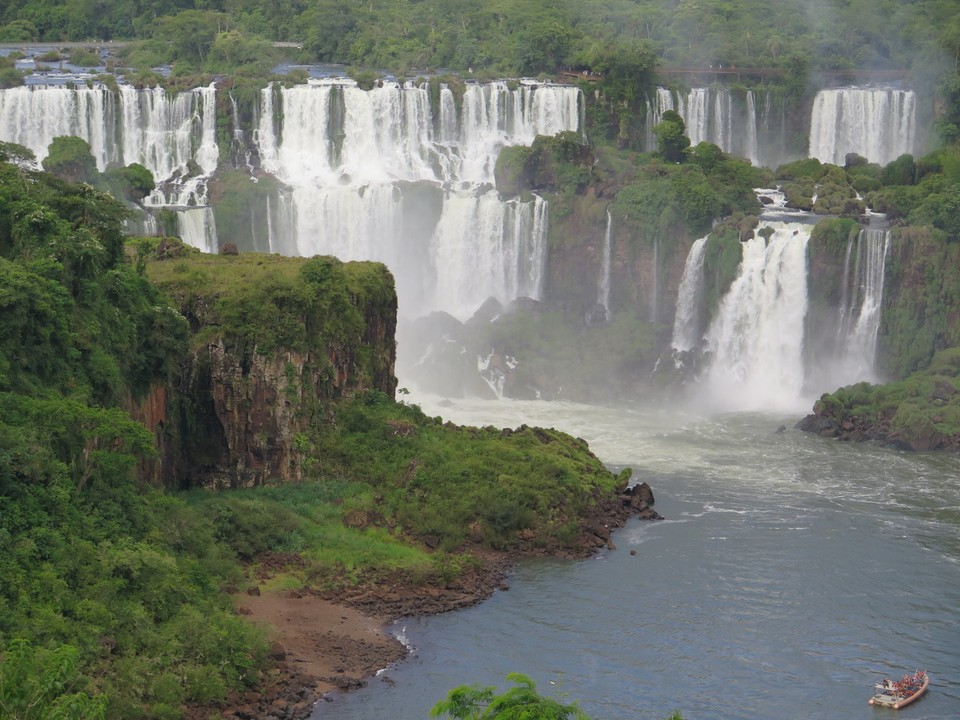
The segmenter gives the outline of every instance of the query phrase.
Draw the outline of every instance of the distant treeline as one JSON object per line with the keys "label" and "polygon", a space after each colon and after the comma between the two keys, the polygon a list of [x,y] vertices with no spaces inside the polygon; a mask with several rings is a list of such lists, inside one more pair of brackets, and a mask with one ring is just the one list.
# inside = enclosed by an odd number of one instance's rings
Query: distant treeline
{"label": "distant treeline", "polygon": [[955,0],[791,0],[455,0],[304,0],[282,4],[271,0],[122,0],[108,3],[50,0],[1,0],[0,5],[0,42],[131,39],[159,41],[171,46],[175,61],[204,63],[212,53],[241,63],[248,58],[243,38],[303,43],[304,60],[341,63],[400,71],[433,68],[531,74],[567,67],[588,69],[598,48],[645,46],[662,64],[704,67],[789,67],[798,63],[813,69],[916,69],[928,74],[954,70],[960,53],[960,17]]}

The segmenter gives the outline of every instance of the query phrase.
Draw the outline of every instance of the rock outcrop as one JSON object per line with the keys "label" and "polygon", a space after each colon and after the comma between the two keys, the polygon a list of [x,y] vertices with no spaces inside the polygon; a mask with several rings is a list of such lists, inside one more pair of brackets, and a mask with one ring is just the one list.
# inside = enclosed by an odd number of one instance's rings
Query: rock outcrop
{"label": "rock outcrop", "polygon": [[372,263],[343,264],[331,258],[302,259],[252,255],[233,256],[190,255],[171,262],[153,263],[150,275],[172,299],[178,310],[190,321],[193,340],[190,351],[169,384],[154,386],[145,396],[130,404],[131,414],[154,432],[159,455],[145,471],[157,484],[176,489],[256,486],[269,480],[298,481],[308,444],[303,434],[312,422],[323,422],[328,405],[357,392],[376,389],[392,398],[396,389],[395,364],[396,297],[392,277],[383,265]]}

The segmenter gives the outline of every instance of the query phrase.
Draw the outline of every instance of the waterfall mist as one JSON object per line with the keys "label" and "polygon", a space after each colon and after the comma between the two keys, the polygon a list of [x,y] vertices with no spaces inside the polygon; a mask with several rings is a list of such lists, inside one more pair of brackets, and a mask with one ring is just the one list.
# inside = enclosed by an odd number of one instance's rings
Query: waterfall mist
{"label": "waterfall mist", "polygon": [[738,275],[720,305],[705,336],[706,347],[712,356],[705,380],[707,402],[726,410],[793,409],[803,403],[804,370],[802,356],[803,329],[807,306],[807,262],[806,251],[810,228],[803,223],[765,222],[761,227],[773,230],[768,242],[759,234],[743,243],[743,255]]}
{"label": "waterfall mist", "polygon": [[[694,242],[682,273],[669,238],[655,238],[642,262],[613,245],[629,241],[627,228],[613,233],[613,216],[595,217],[591,256],[600,262],[582,283],[567,267],[557,276],[547,274],[549,203],[535,194],[502,198],[495,188],[495,160],[505,146],[531,144],[536,136],[583,130],[584,102],[579,89],[562,85],[496,82],[452,88],[385,81],[369,91],[343,79],[264,88],[251,109],[254,124],[244,130],[235,98],[227,97],[229,158],[221,157],[217,134],[217,91],[212,85],[178,93],[127,86],[29,86],[0,90],[0,140],[26,145],[42,161],[53,138],[70,134],[88,141],[99,169],[139,162],[153,173],[158,187],[145,202],[149,209],[169,208],[176,213],[176,230],[188,244],[215,253],[221,242],[287,255],[332,254],[344,260],[384,261],[396,278],[401,313],[400,350],[428,382],[437,377],[431,354],[467,355],[466,370],[475,376],[482,358],[483,392],[503,390],[502,376],[524,360],[490,353],[489,347],[466,351],[460,330],[502,317],[518,302],[539,323],[537,300],[577,303],[595,329],[631,316],[623,300],[632,296],[663,346],[672,327],[672,347],[685,352],[706,350],[696,391],[721,407],[801,406],[814,394],[851,382],[872,379],[888,235],[866,230],[847,248],[842,297],[834,314],[810,328],[803,249],[810,235],[806,222],[766,216],[761,224],[774,234],[746,241],[738,277],[707,318],[703,272],[707,240]],[[693,143],[707,141],[757,164],[772,166],[794,157],[787,141],[804,121],[788,121],[782,99],[767,91],[703,87],[679,91],[657,88],[648,101],[647,133],[668,108],[681,112]],[[849,151],[883,164],[917,146],[916,96],[909,90],[869,87],[820,90],[810,108],[806,152],[840,165]],[[207,188],[230,162],[237,166],[239,182],[263,189],[258,202],[239,209],[241,216],[218,231],[217,196]],[[412,347],[403,333],[422,317],[434,318]],[[151,216],[138,225],[150,231],[170,231]],[[578,286],[569,299],[545,294],[563,295],[565,277]],[[672,318],[663,297],[677,292],[676,314]],[[619,286],[611,301],[612,276],[633,286]],[[576,251],[563,247],[568,265],[578,261]],[[780,211],[784,195],[769,191]],[[238,186],[223,183],[220,197]]]}
{"label": "waterfall mist", "polygon": [[756,235],[742,244],[742,257],[737,275],[721,300],[706,330],[702,329],[703,259],[708,238],[697,240],[689,252],[679,288],[672,344],[675,353],[697,353],[703,348],[703,369],[690,389],[697,405],[713,411],[775,409],[792,412],[806,409],[817,396],[841,386],[863,381],[876,382],[875,357],[883,294],[885,259],[889,249],[889,230],[864,228],[847,243],[842,272],[839,304],[830,310],[820,312],[812,323],[809,316],[808,255],[813,216],[782,219],[762,219]]}
{"label": "waterfall mist", "polygon": [[537,135],[580,129],[580,96],[576,87],[491,84],[467,86],[459,103],[452,90],[442,85],[434,107],[427,87],[387,82],[367,92],[349,84],[325,82],[286,88],[267,87],[262,93],[258,141],[263,167],[289,187],[270,220],[270,250],[299,255],[330,253],[347,260],[377,260],[389,265],[397,280],[401,313],[410,318],[440,310],[466,321],[489,296],[505,304],[520,296],[540,297],[545,256],[546,202],[541,198],[502,200],[492,186],[496,156],[505,145],[530,144]]}

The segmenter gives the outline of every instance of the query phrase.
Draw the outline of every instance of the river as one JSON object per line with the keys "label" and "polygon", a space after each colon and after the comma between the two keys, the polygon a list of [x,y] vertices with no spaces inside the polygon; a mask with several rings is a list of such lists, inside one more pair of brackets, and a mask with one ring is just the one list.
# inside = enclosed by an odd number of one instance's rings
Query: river
{"label": "river", "polygon": [[790,429],[799,416],[738,413],[708,417],[640,408],[617,409],[562,403],[462,400],[443,405],[438,398],[412,395],[427,413],[469,425],[517,426],[522,423],[556,427],[587,440],[596,454],[612,466],[630,466],[636,479],[650,482],[664,522],[633,521],[613,535],[617,548],[581,562],[537,560],[519,564],[509,586],[478,607],[444,615],[399,621],[391,630],[412,647],[410,658],[360,690],[320,703],[312,717],[326,720],[423,719],[452,686],[477,683],[507,689],[507,672],[529,674],[541,692],[577,702],[595,720],[662,720],[678,710],[685,720],[875,719],[893,712],[867,706],[873,682],[924,667],[931,674],[931,690],[906,712],[911,720],[954,720],[960,716],[960,457],[907,453],[862,444],[838,443]]}

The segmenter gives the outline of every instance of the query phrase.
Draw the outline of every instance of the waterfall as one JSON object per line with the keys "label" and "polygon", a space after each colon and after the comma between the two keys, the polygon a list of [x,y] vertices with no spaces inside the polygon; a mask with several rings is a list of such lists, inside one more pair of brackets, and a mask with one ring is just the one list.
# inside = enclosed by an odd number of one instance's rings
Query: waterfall
{"label": "waterfall", "polygon": [[[149,206],[201,206],[206,204],[206,181],[218,166],[219,152],[216,142],[216,106],[214,85],[172,95],[162,88],[140,89],[122,84],[116,92],[105,87],[29,86],[0,90],[0,140],[24,145],[32,150],[40,162],[44,159],[54,137],[77,136],[89,144],[99,170],[103,171],[112,164],[127,165],[138,162],[152,172],[157,188],[143,203]],[[194,240],[198,247],[216,247],[214,235]],[[192,219],[185,219],[186,226],[196,226]]]}
{"label": "waterfall", "polygon": [[181,208],[177,214],[178,233],[184,242],[207,253],[216,253],[218,246],[213,212],[210,207]]}
{"label": "waterfall", "polygon": [[604,312],[604,322],[608,322],[611,316],[610,309],[610,281],[611,265],[612,243],[612,216],[609,208],[606,213],[607,221],[602,252],[600,272],[598,282],[598,291],[597,304],[603,308]]}
{"label": "waterfall", "polygon": [[442,86],[436,107],[432,107],[427,87],[389,82],[367,92],[349,83],[324,81],[288,88],[268,87],[262,92],[257,141],[263,167],[288,186],[269,221],[271,250],[300,255],[331,253],[344,259],[384,261],[395,274],[402,310],[411,315],[441,309],[466,319],[491,295],[506,304],[522,294],[539,299],[545,259],[547,203],[541,198],[502,200],[492,187],[496,156],[505,145],[530,144],[536,136],[580,128],[580,92],[569,86],[495,83],[467,85],[459,113],[452,90]]}
{"label": "waterfall", "polygon": [[744,149],[744,153],[753,165],[761,165],[757,130],[758,114],[756,110],[756,104],[753,91],[746,92],[746,119],[745,123],[746,131],[746,135]]}
{"label": "waterfall", "polygon": [[494,190],[478,195],[468,191],[455,193],[446,197],[440,221],[431,240],[429,256],[435,275],[432,301],[428,306],[441,308],[458,317],[467,318],[490,296],[496,297],[502,304],[522,296],[540,298],[546,252],[547,202],[537,196],[530,204],[517,200],[502,202]]}
{"label": "waterfall", "polygon": [[695,241],[691,247],[686,260],[678,291],[677,305],[672,338],[672,348],[681,351],[689,351],[700,347],[702,336],[701,324],[704,284],[703,263],[708,235]]}
{"label": "waterfall", "polygon": [[811,116],[809,140],[809,157],[817,158],[824,162],[844,165],[846,153],[857,153],[870,161],[885,165],[903,154],[915,152],[916,97],[913,91],[865,88],[842,88],[819,91],[815,97]]}
{"label": "waterfall", "polygon": [[687,126],[687,133],[692,146],[705,142],[716,144],[727,152],[733,152],[734,148],[732,140],[730,95],[728,91],[709,88],[692,88],[686,96],[679,96],[677,111],[684,119]]}
{"label": "waterfall", "polygon": [[761,228],[770,228],[773,233],[767,241],[759,234],[743,243],[743,254],[738,274],[722,301],[705,337],[712,360],[706,378],[710,399],[726,410],[771,409],[794,410],[805,405],[802,396],[804,377],[803,354],[804,321],[807,309],[807,246],[811,226],[798,223],[761,221]]}
{"label": "waterfall", "polygon": [[[653,126],[661,121],[664,111],[675,110],[684,120],[692,147],[704,141],[715,144],[728,153],[745,157],[755,164],[761,164],[767,151],[758,134],[765,122],[765,117],[758,117],[756,100],[753,91],[747,91],[742,100],[736,99],[727,88],[693,88],[685,93],[674,92],[658,86],[652,99],[647,102],[647,150],[656,149],[656,141],[651,131]],[[777,145],[779,138],[770,138],[770,145]],[[770,100],[768,95],[764,100],[769,104]]]}
{"label": "waterfall", "polygon": [[78,136],[89,144],[99,170],[103,171],[110,163],[122,161],[122,149],[114,140],[118,122],[118,110],[115,95],[104,87],[69,88],[62,86],[23,86],[0,90],[0,140],[20,144],[32,150],[39,162],[45,158],[50,144],[56,136]]}
{"label": "waterfall", "polygon": [[[837,386],[862,381],[875,381],[874,365],[883,293],[885,262],[890,243],[890,231],[866,228],[861,230],[855,241],[851,240],[847,248],[841,291],[841,301],[837,326],[838,366],[832,380]],[[852,271],[850,267],[851,256],[853,260]]]}

